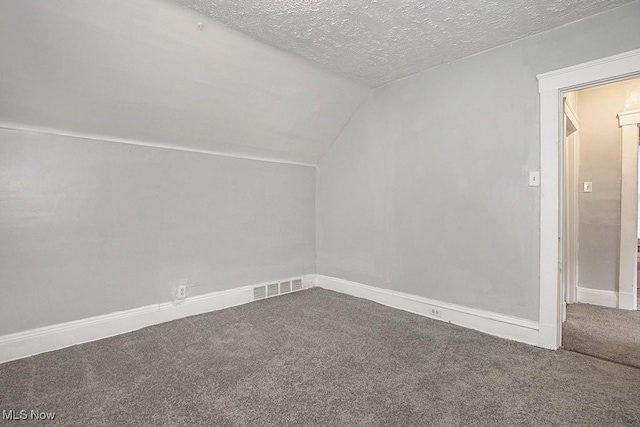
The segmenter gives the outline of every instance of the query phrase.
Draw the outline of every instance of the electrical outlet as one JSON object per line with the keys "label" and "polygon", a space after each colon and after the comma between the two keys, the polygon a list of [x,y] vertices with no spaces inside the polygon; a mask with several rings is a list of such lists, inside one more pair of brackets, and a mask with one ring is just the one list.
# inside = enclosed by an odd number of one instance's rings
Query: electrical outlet
{"label": "electrical outlet", "polygon": [[441,309],[439,308],[437,308],[431,307],[429,312],[431,316],[441,317],[442,315]]}
{"label": "electrical outlet", "polygon": [[187,285],[185,284],[179,284],[177,288],[177,297],[178,299],[182,299],[186,298],[187,289]]}
{"label": "electrical outlet", "polygon": [[178,284],[177,288],[176,289],[176,298],[179,299],[185,299],[187,295],[187,281],[185,280],[181,280]]}
{"label": "electrical outlet", "polygon": [[187,289],[187,285],[186,284],[184,285],[180,285],[178,286],[177,297],[180,299],[186,298]]}

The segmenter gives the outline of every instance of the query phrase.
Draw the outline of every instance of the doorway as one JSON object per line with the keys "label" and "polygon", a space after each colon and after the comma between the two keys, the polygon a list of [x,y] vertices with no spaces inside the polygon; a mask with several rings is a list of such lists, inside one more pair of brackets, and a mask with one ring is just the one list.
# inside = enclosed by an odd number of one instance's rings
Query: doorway
{"label": "doorway", "polygon": [[562,345],[565,349],[633,366],[640,367],[640,315],[637,311],[638,207],[638,147],[640,140],[640,78],[632,78],[563,93],[563,110],[562,231],[562,280],[565,289],[563,313]]}
{"label": "doorway", "polygon": [[563,93],[563,112],[562,235],[563,249],[561,258],[562,276],[565,292],[564,296],[566,304],[581,303],[630,310],[637,310],[638,228],[638,146],[640,139],[640,130],[632,118],[640,114],[640,78],[637,77]]}
{"label": "doorway", "polygon": [[561,346],[562,336],[563,303],[566,295],[564,284],[562,264],[564,253],[563,218],[563,182],[561,178],[564,168],[564,152],[562,109],[563,93],[575,90],[634,77],[640,75],[640,49],[621,54],[538,75],[540,98],[541,133],[540,184],[541,201],[540,210],[540,255],[539,346],[555,350]]}

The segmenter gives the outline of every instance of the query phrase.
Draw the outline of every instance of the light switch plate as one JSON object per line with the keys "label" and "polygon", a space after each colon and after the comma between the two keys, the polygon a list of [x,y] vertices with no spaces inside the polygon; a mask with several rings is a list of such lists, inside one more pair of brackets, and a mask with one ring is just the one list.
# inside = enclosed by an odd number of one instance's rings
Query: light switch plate
{"label": "light switch plate", "polygon": [[592,191],[592,182],[584,182],[583,185],[583,192],[586,193],[591,193]]}
{"label": "light switch plate", "polygon": [[540,186],[540,172],[538,171],[530,171],[529,174],[529,186],[536,187]]}

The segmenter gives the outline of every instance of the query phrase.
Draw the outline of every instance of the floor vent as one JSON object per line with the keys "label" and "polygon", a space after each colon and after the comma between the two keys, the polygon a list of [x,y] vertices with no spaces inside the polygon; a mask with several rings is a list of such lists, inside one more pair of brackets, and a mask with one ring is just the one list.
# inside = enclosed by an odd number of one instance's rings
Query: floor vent
{"label": "floor vent", "polygon": [[275,283],[267,285],[267,296],[274,296],[279,294],[279,285],[278,283]]}
{"label": "floor vent", "polygon": [[266,285],[258,286],[253,288],[253,300],[257,300],[293,292],[294,291],[298,291],[303,289],[303,280],[300,278],[294,279],[280,282],[272,283]]}
{"label": "floor vent", "polygon": [[287,282],[281,282],[280,285],[280,293],[287,293],[291,292],[291,282],[289,281],[285,281]]}
{"label": "floor vent", "polygon": [[261,299],[266,297],[266,287],[264,286],[261,286],[253,288],[253,298],[254,300]]}

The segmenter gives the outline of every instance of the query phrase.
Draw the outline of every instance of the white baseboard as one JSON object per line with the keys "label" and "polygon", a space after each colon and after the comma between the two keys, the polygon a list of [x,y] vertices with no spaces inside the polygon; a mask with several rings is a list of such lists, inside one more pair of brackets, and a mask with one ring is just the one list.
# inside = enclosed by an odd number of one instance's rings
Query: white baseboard
{"label": "white baseboard", "polygon": [[378,288],[327,276],[318,275],[316,279],[316,286],[373,301],[381,304],[438,320],[444,321],[499,337],[521,342],[537,346],[544,346],[540,342],[538,322],[467,307],[385,289]]}
{"label": "white baseboard", "polygon": [[618,308],[625,310],[638,311],[637,300],[638,300],[637,293],[619,292],[618,304]]}
{"label": "white baseboard", "polygon": [[[182,318],[240,305],[253,301],[253,287],[268,284],[264,283],[190,297],[180,301],[157,304],[69,322],[48,326],[8,335],[0,336],[0,363],[6,362],[38,354],[134,331],[146,327]],[[303,289],[313,287],[315,283],[315,275],[306,275],[267,283],[274,283],[299,278],[303,278]]]}
{"label": "white baseboard", "polygon": [[[253,288],[277,281],[226,290],[187,298],[177,303],[172,302],[157,304],[109,314],[44,327],[22,332],[0,336],[0,364],[13,360],[134,331],[146,327],[178,319],[244,304],[253,301]],[[544,347],[539,341],[539,327],[538,322],[434,300],[321,275],[304,275],[303,280],[303,289],[317,286],[377,302],[388,306],[483,332],[500,337]]]}
{"label": "white baseboard", "polygon": [[579,303],[583,303],[596,305],[614,308],[618,308],[618,296],[617,292],[613,291],[608,291],[592,289],[579,286],[577,288],[577,300]]}

